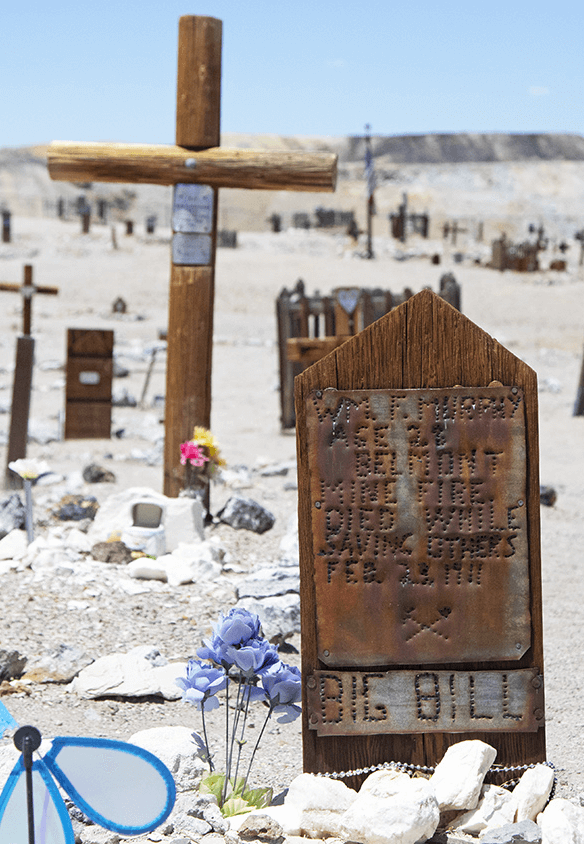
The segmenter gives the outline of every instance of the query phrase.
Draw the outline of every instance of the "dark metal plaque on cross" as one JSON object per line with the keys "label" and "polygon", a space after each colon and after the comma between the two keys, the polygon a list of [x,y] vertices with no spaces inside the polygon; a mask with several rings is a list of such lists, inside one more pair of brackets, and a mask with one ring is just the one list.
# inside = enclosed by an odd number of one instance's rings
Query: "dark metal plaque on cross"
{"label": "dark metal plaque on cross", "polygon": [[[180,186],[198,184],[210,189],[211,203],[185,215],[185,192],[183,187],[175,187],[177,225],[173,245],[169,305],[165,423],[164,489],[165,495],[176,496],[185,485],[184,467],[180,465],[180,443],[192,437],[194,424],[210,428],[212,339],[217,208],[217,188],[224,187],[271,190],[334,191],[337,156],[327,153],[270,152],[220,149],[220,93],[222,22],[212,17],[186,16],[179,20],[176,146],[137,144],[82,144],[55,142],[48,148],[49,173],[53,179],[73,181],[137,182]],[[195,230],[184,231],[185,216],[203,221],[205,232],[195,225]]]}

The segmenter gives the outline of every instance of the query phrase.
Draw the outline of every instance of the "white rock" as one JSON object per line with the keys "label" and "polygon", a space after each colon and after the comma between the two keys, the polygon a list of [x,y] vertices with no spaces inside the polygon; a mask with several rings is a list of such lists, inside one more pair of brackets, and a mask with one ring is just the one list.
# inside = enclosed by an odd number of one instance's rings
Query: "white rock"
{"label": "white rock", "polygon": [[551,801],[543,812],[538,816],[537,821],[542,833],[542,844],[584,844],[584,808],[575,805],[563,798],[556,798]]}
{"label": "white rock", "polygon": [[278,643],[300,632],[300,599],[298,594],[294,593],[261,599],[245,598],[237,602],[236,606],[245,608],[259,616],[263,633],[268,641]]}
{"label": "white rock", "polygon": [[385,769],[371,773],[363,783],[359,791],[359,797],[366,794],[369,794],[375,797],[384,797],[393,796],[401,790],[406,782],[410,782],[411,778],[408,774],[392,769]]}
{"label": "white rock", "polygon": [[71,684],[71,690],[85,698],[95,698],[110,694],[128,697],[139,697],[160,693],[165,699],[174,700],[181,698],[181,692],[173,681],[186,672],[186,663],[176,663],[156,667],[143,655],[144,649],[138,648],[126,654],[112,654],[98,659],[89,666],[81,671]]}
{"label": "white rock", "polygon": [[131,561],[126,567],[125,570],[130,577],[138,579],[166,581],[167,577],[166,568],[163,561],[165,557],[157,558],[156,560],[146,557],[142,557]]}
{"label": "white rock", "polygon": [[88,537],[87,534],[81,531],[77,528],[72,528],[68,533],[64,541],[67,547],[79,552],[86,553],[90,552],[93,544]]}
{"label": "white rock", "polygon": [[182,726],[172,726],[143,730],[134,734],[129,741],[151,752],[163,762],[172,774],[176,784],[178,792],[191,791],[198,788],[202,777],[208,772],[208,765],[200,758],[198,745],[193,738],[192,730]]}
{"label": "white rock", "polygon": [[548,765],[538,764],[532,768],[528,768],[513,791],[512,795],[516,810],[515,822],[519,822],[523,820],[536,820],[537,816],[544,808],[551,792],[554,781],[554,772]]}
{"label": "white rock", "polygon": [[168,498],[149,488],[134,487],[109,496],[101,505],[89,529],[88,534],[92,542],[105,541],[114,532],[122,532],[133,525],[132,512],[133,505],[139,502],[152,502],[162,507],[167,551],[172,551],[182,542],[193,542],[204,537],[203,510],[201,502],[191,498]]}
{"label": "white rock", "polygon": [[301,833],[313,838],[337,836],[340,831],[339,823],[342,815],[357,798],[357,793],[340,781],[308,774],[301,774],[292,781],[285,799],[284,805],[299,812],[299,822]]}
{"label": "white rock", "polygon": [[26,556],[28,549],[28,545],[27,534],[25,530],[14,529],[0,540],[0,560],[20,560]]}
{"label": "white rock", "polygon": [[496,757],[496,750],[488,744],[478,740],[471,740],[458,743],[449,747],[430,780],[432,786],[434,790],[441,810],[467,810],[474,809],[477,805],[484,778],[486,774]]}
{"label": "white rock", "polygon": [[501,787],[487,783],[482,789],[480,798],[476,808],[456,818],[452,825],[453,829],[469,834],[477,834],[485,830],[491,830],[504,825],[513,823],[516,809],[514,794]]}
{"label": "white rock", "polygon": [[256,815],[266,815],[280,824],[285,835],[290,836],[300,836],[301,832],[301,828],[302,812],[296,805],[281,805],[269,806],[262,809],[230,818],[230,831],[237,832],[245,820]]}
{"label": "white rock", "polygon": [[[368,844],[414,844],[432,837],[437,828],[440,817],[440,812],[434,792],[428,781],[421,778],[399,777],[381,777],[366,789],[362,789],[356,799],[340,820],[340,833],[345,840],[364,842]],[[391,772],[379,772],[385,774]]]}

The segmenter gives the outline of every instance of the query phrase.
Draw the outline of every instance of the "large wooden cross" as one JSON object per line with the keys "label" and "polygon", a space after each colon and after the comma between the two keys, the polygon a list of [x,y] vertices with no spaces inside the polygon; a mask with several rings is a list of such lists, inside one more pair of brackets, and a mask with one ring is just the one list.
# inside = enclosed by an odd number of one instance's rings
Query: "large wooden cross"
{"label": "large wooden cross", "polygon": [[[169,303],[165,426],[164,493],[175,498],[186,483],[184,469],[180,464],[180,442],[191,438],[194,425],[210,427],[212,342],[217,203],[217,188],[223,187],[277,190],[334,191],[336,177],[336,156],[328,153],[299,153],[220,149],[221,21],[210,17],[186,16],[179,19],[176,145],[51,143],[48,154],[49,172],[53,179],[80,182],[94,181],[175,185],[172,262]],[[193,200],[183,185],[200,185],[200,195]]]}

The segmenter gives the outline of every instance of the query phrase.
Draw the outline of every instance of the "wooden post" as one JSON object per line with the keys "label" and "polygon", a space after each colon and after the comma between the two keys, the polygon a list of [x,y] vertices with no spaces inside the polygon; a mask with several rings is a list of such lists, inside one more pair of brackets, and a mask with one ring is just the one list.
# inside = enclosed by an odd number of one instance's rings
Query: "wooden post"
{"label": "wooden post", "polygon": [[[53,142],[47,151],[50,178],[80,182],[93,181],[132,182],[175,185],[175,196],[189,193],[183,187],[197,186],[202,188],[203,222],[209,223],[208,230],[183,229],[181,220],[174,220],[173,252],[169,303],[164,490],[166,495],[176,496],[185,485],[185,472],[180,463],[180,443],[191,436],[195,425],[210,427],[210,389],[217,209],[217,187],[233,187],[272,190],[333,191],[336,183],[336,154],[316,152],[303,153],[221,149],[219,131],[222,21],[209,17],[185,16],[179,21],[176,145],[108,144]],[[199,209],[195,209],[194,220],[200,224]],[[198,243],[204,245],[204,250],[191,248]]]}
{"label": "wooden post", "polygon": [[21,488],[22,482],[20,478],[8,469],[8,463],[26,456],[27,439],[34,358],[34,340],[31,335],[32,331],[32,297],[35,292],[54,294],[58,293],[58,288],[50,287],[34,288],[33,283],[33,266],[24,265],[23,286],[1,282],[0,290],[21,292],[23,297],[23,336],[17,338],[17,345],[14,377],[5,480],[7,488]]}
{"label": "wooden post", "polygon": [[89,209],[85,208],[81,214],[82,224],[82,234],[88,234],[90,230],[90,223],[91,213]]}
{"label": "wooden post", "polygon": [[[180,463],[180,443],[192,438],[194,425],[210,428],[214,281],[217,210],[217,189],[212,190],[211,252],[209,264],[196,266],[172,264],[170,285],[165,416],[165,458],[164,495],[175,497],[184,486],[184,468]],[[176,145],[196,151],[220,145],[221,58],[222,22],[214,18],[185,16],[179,22],[176,130]]]}
{"label": "wooden post", "polygon": [[[348,771],[390,761],[435,766],[449,746],[464,739],[480,739],[495,747],[499,765],[522,765],[545,760],[539,511],[537,383],[535,372],[431,291],[425,289],[298,376],[295,383],[299,484],[304,770],[311,772]],[[478,498],[468,498],[463,520],[449,526],[438,517],[447,510],[463,514],[451,498],[470,494],[470,480],[489,485],[487,522]],[[500,545],[503,530],[514,549]],[[467,601],[478,602],[471,613]],[[357,786],[362,776],[347,781]]]}
{"label": "wooden post", "polygon": [[2,243],[11,243],[11,212],[6,210],[2,212]]}

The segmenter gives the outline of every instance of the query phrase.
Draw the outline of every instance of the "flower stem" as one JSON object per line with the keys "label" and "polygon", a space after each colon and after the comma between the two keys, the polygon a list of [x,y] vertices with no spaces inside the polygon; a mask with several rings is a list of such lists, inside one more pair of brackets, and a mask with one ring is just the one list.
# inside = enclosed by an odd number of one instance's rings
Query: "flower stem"
{"label": "flower stem", "polygon": [[32,485],[31,480],[24,478],[25,504],[25,523],[27,534],[27,540],[30,545],[34,538],[33,525],[32,498]]}
{"label": "flower stem", "polygon": [[247,688],[247,696],[245,706],[243,721],[240,733],[240,738],[238,744],[238,751],[234,778],[234,782],[236,785],[241,757],[242,750],[244,742],[244,737],[246,726],[250,703],[251,693],[251,685],[244,685],[244,695]]}
{"label": "flower stem", "polygon": [[229,679],[225,691],[225,707],[226,711],[225,728],[225,778],[219,808],[222,808],[226,799],[227,785],[229,777],[229,696],[228,692],[229,686]]}
{"label": "flower stem", "polygon": [[210,750],[207,732],[206,728],[204,703],[201,704],[202,725],[204,738],[207,752],[207,756],[209,764],[210,773],[213,773],[214,767]]}
{"label": "flower stem", "polygon": [[273,708],[271,705],[257,740],[252,753],[245,778],[243,787],[242,794],[245,792],[247,785],[248,780],[256,753],[265,730],[269,720],[272,714]]}

